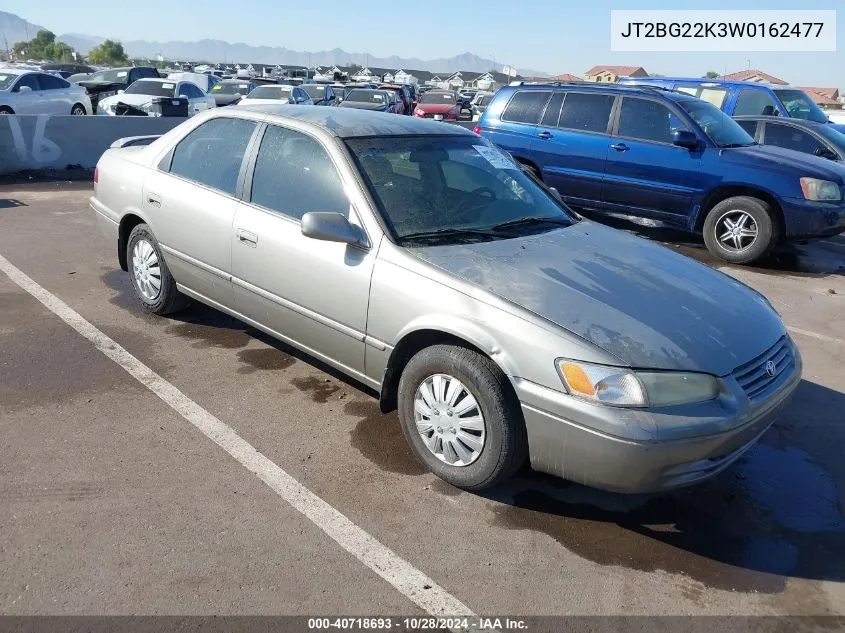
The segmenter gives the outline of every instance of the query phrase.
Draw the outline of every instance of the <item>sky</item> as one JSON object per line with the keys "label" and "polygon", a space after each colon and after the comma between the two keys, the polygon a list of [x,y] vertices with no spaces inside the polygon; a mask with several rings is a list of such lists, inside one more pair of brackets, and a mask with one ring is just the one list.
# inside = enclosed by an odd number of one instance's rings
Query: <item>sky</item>
{"label": "sky", "polygon": [[[845,87],[845,3],[841,0],[708,0],[705,7],[693,7],[677,0],[592,1],[553,0],[464,2],[457,0],[433,0],[392,2],[327,0],[145,0],[141,2],[97,2],[88,9],[66,0],[3,0],[3,9],[57,33],[77,33],[129,40],[141,39],[151,41],[217,39],[254,45],[281,46],[300,51],[316,51],[340,48],[352,53],[434,59],[469,52],[512,66],[557,74],[566,72],[581,75],[594,64],[641,65],[650,73],[699,76],[710,70],[722,73],[751,68],[761,69],[797,85]],[[837,9],[837,51],[824,53],[676,53],[610,52],[610,9],[646,9],[704,8],[709,9]]]}

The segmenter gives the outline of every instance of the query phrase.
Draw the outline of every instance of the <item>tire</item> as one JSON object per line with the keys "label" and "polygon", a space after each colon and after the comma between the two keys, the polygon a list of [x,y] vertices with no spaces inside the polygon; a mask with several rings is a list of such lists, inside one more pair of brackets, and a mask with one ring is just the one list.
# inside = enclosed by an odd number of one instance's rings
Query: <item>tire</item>
{"label": "tire", "polygon": [[0,106],[0,115],[10,115],[14,114],[14,112],[10,107],[4,106]]}
{"label": "tire", "polygon": [[[177,290],[176,283],[170,272],[157,241],[147,224],[142,223],[136,226],[131,232],[128,240],[126,253],[128,268],[132,276],[136,296],[146,310],[157,315],[164,315],[181,310],[188,305],[189,299]],[[139,266],[139,262],[145,259],[148,263],[154,260],[157,265]],[[160,287],[155,289],[156,277]]]}
{"label": "tire", "polygon": [[71,111],[71,115],[87,115],[87,111],[86,110],[82,104],[75,104],[72,109]]}
{"label": "tire", "polygon": [[[521,408],[507,378],[489,358],[469,349],[452,345],[435,345],[422,350],[411,358],[401,376],[398,389],[398,404],[400,420],[406,440],[416,458],[438,477],[459,488],[476,491],[491,487],[507,479],[525,462],[527,455],[527,440]],[[428,418],[421,417],[421,427],[430,426],[431,439],[425,441],[417,425],[417,399],[427,381],[442,380],[444,375],[451,379],[442,389],[441,394],[449,395],[448,386],[456,379],[465,391],[457,393],[450,407],[442,397],[432,408],[421,399],[421,406],[432,414]],[[447,441],[457,445],[464,454],[473,453],[463,464],[448,461],[446,457],[460,457],[455,449],[446,449]],[[472,433],[481,433],[479,450],[473,450],[463,441]],[[427,441],[441,447],[443,455],[439,456],[427,445]],[[459,412],[471,396],[476,405]],[[469,423],[479,426],[484,430],[467,430]],[[479,436],[473,435],[475,444],[479,444]],[[434,407],[447,408],[446,414]],[[429,394],[437,390],[436,385]]]}
{"label": "tire", "polygon": [[[735,196],[719,202],[707,214],[703,229],[705,246],[713,255],[723,260],[737,264],[748,264],[766,257],[776,245],[779,239],[780,228],[768,204],[760,199],[748,196]],[[736,231],[739,225],[740,235],[727,236],[732,231]],[[756,233],[753,237],[744,233]]]}

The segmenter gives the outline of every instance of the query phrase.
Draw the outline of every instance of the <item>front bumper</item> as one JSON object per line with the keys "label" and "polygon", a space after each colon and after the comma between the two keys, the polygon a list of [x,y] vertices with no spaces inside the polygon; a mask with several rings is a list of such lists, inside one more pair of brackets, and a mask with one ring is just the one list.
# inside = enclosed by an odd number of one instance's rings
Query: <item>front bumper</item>
{"label": "front bumper", "polygon": [[845,202],[835,203],[816,202],[792,198],[785,198],[780,201],[782,205],[787,239],[807,239],[828,237],[845,232]]}
{"label": "front bumper", "polygon": [[[640,493],[655,492],[700,482],[721,472],[741,456],[771,425],[786,405],[801,379],[801,357],[794,347],[795,368],[788,374],[781,376],[766,397],[752,402],[732,378],[723,378],[730,393],[727,398],[697,405],[652,411],[616,408],[587,403],[557,391],[518,379],[514,381],[521,404],[528,436],[531,465],[534,469],[593,487],[624,493]],[[615,416],[616,433],[608,433],[608,421]],[[688,415],[698,406],[702,415]]]}

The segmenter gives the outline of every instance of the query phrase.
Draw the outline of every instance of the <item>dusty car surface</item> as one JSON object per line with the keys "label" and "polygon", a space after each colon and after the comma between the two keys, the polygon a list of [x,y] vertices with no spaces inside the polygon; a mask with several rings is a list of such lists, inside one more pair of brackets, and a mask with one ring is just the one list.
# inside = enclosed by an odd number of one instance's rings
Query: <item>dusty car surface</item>
{"label": "dusty car surface", "polygon": [[144,147],[110,148],[99,161],[91,205],[101,228],[115,244],[121,268],[132,272],[137,297],[147,310],[162,315],[183,308],[190,298],[206,303],[309,353],[379,392],[382,410],[397,408],[405,437],[416,457],[438,476],[459,487],[477,491],[507,479],[529,456],[533,468],[592,486],[627,492],[654,491],[698,482],[729,466],[767,430],[800,380],[801,358],[777,314],[760,294],[721,273],[648,241],[582,219],[487,141],[455,126],[352,109],[285,106],[223,109],[199,115]]}

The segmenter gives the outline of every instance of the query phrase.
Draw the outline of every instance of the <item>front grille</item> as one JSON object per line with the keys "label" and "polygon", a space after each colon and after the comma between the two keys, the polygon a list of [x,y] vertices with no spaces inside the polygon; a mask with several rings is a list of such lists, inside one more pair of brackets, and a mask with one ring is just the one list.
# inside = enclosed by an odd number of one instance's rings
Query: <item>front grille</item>
{"label": "front grille", "polygon": [[[790,340],[785,336],[779,339],[773,346],[751,361],[736,368],[732,374],[749,398],[753,400],[765,394],[772,385],[778,382],[781,377],[795,367],[795,361]],[[769,372],[770,362],[774,363],[774,373]]]}

